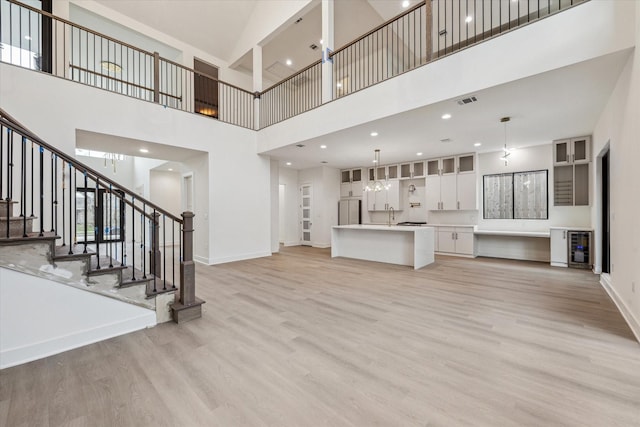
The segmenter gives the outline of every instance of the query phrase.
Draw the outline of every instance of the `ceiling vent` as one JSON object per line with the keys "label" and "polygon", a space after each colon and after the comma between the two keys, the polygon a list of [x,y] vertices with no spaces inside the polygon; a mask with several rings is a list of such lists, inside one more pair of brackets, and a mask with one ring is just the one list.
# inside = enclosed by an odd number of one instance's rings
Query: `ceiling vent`
{"label": "ceiling vent", "polygon": [[443,138],[445,139],[441,139],[440,142],[444,143],[448,143],[452,141],[451,140],[450,138]]}
{"label": "ceiling vent", "polygon": [[319,47],[316,44],[312,43],[309,47],[311,48],[309,49],[315,50]]}
{"label": "ceiling vent", "polygon": [[304,144],[296,144],[296,147],[301,148],[305,146]]}
{"label": "ceiling vent", "polygon": [[459,100],[456,102],[460,105],[464,105],[472,103],[477,102],[477,98],[475,96],[471,96]]}
{"label": "ceiling vent", "polygon": [[443,36],[447,34],[447,30],[445,29],[441,30],[439,32],[440,37],[441,36]]}
{"label": "ceiling vent", "polygon": [[301,23],[300,22],[304,19],[302,17],[298,18],[295,22],[295,24]]}

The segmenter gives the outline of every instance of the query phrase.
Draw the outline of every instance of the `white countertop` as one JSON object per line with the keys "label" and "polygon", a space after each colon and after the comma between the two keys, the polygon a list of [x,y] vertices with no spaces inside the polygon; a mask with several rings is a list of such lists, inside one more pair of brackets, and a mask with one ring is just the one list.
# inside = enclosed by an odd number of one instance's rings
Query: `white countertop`
{"label": "white countertop", "polygon": [[389,226],[380,224],[353,224],[351,225],[346,225],[334,226],[331,228],[338,229],[343,229],[366,230],[391,231],[402,231],[406,232],[413,231],[426,230],[432,227],[426,226],[401,226],[393,225]]}
{"label": "white countertop", "polygon": [[592,230],[594,229],[585,227],[565,226],[551,226],[550,229],[570,230],[573,231],[594,231]]}
{"label": "white countertop", "polygon": [[483,235],[504,236],[525,237],[529,237],[550,238],[550,231],[521,231],[499,230],[480,230],[476,229],[474,232],[475,235]]}
{"label": "white countertop", "polygon": [[426,225],[430,226],[439,227],[469,227],[474,228],[475,226],[476,225],[462,224],[435,224],[429,223]]}

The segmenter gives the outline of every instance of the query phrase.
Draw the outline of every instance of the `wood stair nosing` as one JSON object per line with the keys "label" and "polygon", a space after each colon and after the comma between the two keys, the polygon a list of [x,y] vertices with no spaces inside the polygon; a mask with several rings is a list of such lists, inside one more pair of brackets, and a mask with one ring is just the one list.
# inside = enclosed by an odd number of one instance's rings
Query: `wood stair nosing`
{"label": "wood stair nosing", "polygon": [[23,243],[25,244],[32,243],[36,241],[49,241],[53,242],[58,239],[60,239],[60,236],[58,236],[53,232],[44,232],[41,237],[39,232],[29,232],[27,237],[20,236],[10,237],[8,238],[4,237],[3,229],[0,229],[0,245],[5,244],[19,244]]}

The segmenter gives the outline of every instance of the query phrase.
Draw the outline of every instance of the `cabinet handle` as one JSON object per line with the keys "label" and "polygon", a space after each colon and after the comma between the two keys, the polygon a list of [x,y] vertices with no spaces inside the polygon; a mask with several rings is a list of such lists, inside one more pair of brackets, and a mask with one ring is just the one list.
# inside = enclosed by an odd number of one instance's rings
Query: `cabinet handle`
{"label": "cabinet handle", "polygon": [[455,237],[453,231],[452,234],[452,240],[455,240]]}
{"label": "cabinet handle", "polygon": [[459,211],[460,207],[460,203],[458,200],[457,204],[457,208]]}
{"label": "cabinet handle", "polygon": [[563,240],[566,240],[566,231],[567,230],[563,231]]}
{"label": "cabinet handle", "polygon": [[572,154],[572,163],[576,162],[575,161],[575,154]]}

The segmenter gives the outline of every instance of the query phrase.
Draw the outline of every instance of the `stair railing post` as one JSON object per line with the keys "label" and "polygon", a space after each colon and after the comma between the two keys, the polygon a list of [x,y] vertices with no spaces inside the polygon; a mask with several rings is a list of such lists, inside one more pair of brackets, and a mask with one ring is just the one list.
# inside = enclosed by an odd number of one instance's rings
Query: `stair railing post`
{"label": "stair railing post", "polygon": [[150,271],[155,277],[153,278],[161,278],[161,252],[159,246],[159,235],[160,223],[159,219],[160,215],[154,208],[153,216],[152,220],[150,224],[150,232],[152,240],[151,247],[149,255],[150,265]]}
{"label": "stair railing post", "polygon": [[154,52],[153,58],[154,68],[153,73],[153,77],[154,103],[160,103],[160,56],[158,52]]}
{"label": "stair railing post", "polygon": [[183,254],[183,258],[180,264],[180,302],[186,305],[189,305],[195,302],[195,266],[193,260],[193,221],[194,215],[191,211],[182,213],[183,221],[183,243],[184,247]]}
{"label": "stair railing post", "polygon": [[184,322],[202,317],[201,305],[205,302],[195,297],[195,265],[193,259],[193,234],[194,230],[193,223],[194,214],[188,211],[181,214],[183,219],[182,230],[182,256],[180,264],[180,282],[179,301],[174,302],[171,306],[174,321],[178,323]]}

